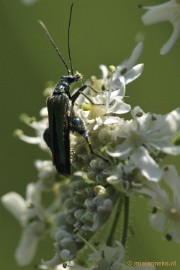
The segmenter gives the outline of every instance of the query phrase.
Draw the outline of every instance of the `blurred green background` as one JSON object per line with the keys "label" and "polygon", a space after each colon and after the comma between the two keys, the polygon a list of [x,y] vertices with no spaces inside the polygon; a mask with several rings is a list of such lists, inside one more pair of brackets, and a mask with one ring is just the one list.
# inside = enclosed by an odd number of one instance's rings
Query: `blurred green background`
{"label": "blurred green background", "polygon": [[[67,73],[37,22],[38,18],[45,22],[60,49],[65,57],[67,56],[67,26],[70,6],[72,1],[68,0],[40,0],[31,6],[23,5],[20,0],[0,0],[0,33],[1,37],[0,60],[1,65],[0,76],[1,89],[0,108],[1,125],[0,132],[0,164],[1,196],[10,191],[16,191],[24,196],[27,183],[36,180],[36,171],[33,165],[35,159],[48,157],[35,146],[26,144],[13,137],[14,130],[20,128],[30,135],[34,134],[19,121],[19,115],[24,112],[31,116],[39,117],[39,109],[45,105],[45,99],[42,94],[46,81],[51,80],[57,81],[62,74]],[[94,74],[100,75],[99,64],[116,65],[129,56],[136,43],[137,36],[145,35],[145,47],[139,63],[145,63],[145,68],[142,76],[137,80],[127,87],[128,102],[133,106],[140,105],[144,110],[164,114],[179,106],[180,90],[180,60],[179,56],[180,44],[179,40],[169,54],[163,57],[159,55],[160,48],[169,37],[172,31],[171,25],[166,23],[145,27],[140,20],[143,10],[138,8],[139,0],[74,0],[74,6],[71,37],[71,46],[74,69],[82,73],[85,79]],[[169,270],[180,267],[180,247],[176,243],[163,241],[161,235],[150,228],[148,224],[148,217],[145,199],[132,200],[132,209],[131,221],[135,235],[129,238],[127,258],[136,261],[176,261],[176,267],[167,267]],[[0,225],[0,269],[12,270],[21,269],[14,260],[14,251],[20,236],[21,228],[14,218],[0,205],[1,220]],[[27,270],[34,269],[35,264],[39,262],[42,258],[47,259],[51,257],[53,253],[52,243],[43,239],[40,245],[38,253],[32,265],[23,268]],[[146,4],[159,3],[163,1],[145,1],[140,2]],[[180,165],[180,160],[176,159],[176,165]],[[174,162],[175,158],[169,161]]]}

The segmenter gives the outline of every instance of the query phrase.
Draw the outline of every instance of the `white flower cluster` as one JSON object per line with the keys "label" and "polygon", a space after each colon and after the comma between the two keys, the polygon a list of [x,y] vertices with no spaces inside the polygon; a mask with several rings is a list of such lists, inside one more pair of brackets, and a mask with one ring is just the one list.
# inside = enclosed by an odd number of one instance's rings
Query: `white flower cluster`
{"label": "white flower cluster", "polygon": [[[28,184],[26,199],[14,192],[8,193],[2,197],[3,204],[18,220],[23,228],[22,238],[16,252],[16,258],[19,264],[26,265],[33,259],[39,239],[45,234],[54,235],[56,252],[51,260],[43,262],[42,268],[53,269],[80,269],[95,270],[108,269],[112,270],[129,269],[139,269],[125,266],[122,261],[124,257],[124,249],[120,243],[120,232],[119,239],[115,239],[115,234],[117,218],[123,207],[123,197],[127,198],[141,194],[147,199],[148,205],[152,210],[150,217],[150,223],[153,228],[163,233],[166,239],[180,242],[180,179],[174,165],[161,165],[161,161],[168,155],[180,155],[180,146],[176,145],[178,138],[173,142],[176,134],[180,129],[180,109],[176,109],[165,115],[146,113],[139,107],[132,108],[129,104],[125,103],[126,95],[126,85],[140,76],[143,70],[143,64],[135,65],[144,45],[140,42],[134,50],[130,58],[117,67],[101,65],[102,78],[98,79],[94,76],[90,79],[89,86],[84,93],[78,97],[74,105],[74,112],[84,121],[94,153],[89,153],[86,139],[78,134],[71,134],[72,157],[71,155],[72,174],[70,178],[57,175],[51,161],[35,161],[38,172],[37,182]],[[38,145],[41,149],[49,151],[43,140],[43,132],[48,127],[47,109],[41,109],[42,121],[35,121],[24,115],[23,120],[36,131],[36,137],[29,137],[18,131],[17,133],[22,140],[29,143]],[[43,199],[49,193],[54,196],[50,204],[45,206]],[[86,261],[87,267],[79,265],[82,259]],[[112,244],[119,241],[115,248]],[[172,196],[168,195],[171,190]],[[96,241],[98,246],[93,245]]]}

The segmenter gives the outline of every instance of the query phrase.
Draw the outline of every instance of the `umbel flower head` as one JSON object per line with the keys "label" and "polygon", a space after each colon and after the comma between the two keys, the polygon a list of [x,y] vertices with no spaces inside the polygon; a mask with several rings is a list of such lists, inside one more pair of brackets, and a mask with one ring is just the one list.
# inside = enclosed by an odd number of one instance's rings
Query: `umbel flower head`
{"label": "umbel flower head", "polygon": [[169,52],[179,37],[180,35],[180,1],[178,0],[171,0],[164,3],[157,5],[149,7],[143,6],[143,8],[149,10],[142,16],[142,20],[145,25],[147,25],[157,23],[165,21],[169,21],[172,24],[173,28],[173,32],[170,38],[169,39],[161,49],[160,52],[163,55]]}
{"label": "umbel flower head", "polygon": [[[30,263],[34,256],[40,239],[46,234],[54,240],[55,254],[48,260],[42,260],[42,269],[61,269],[96,270],[107,269],[112,270],[129,269],[123,262],[124,252],[128,231],[129,198],[140,194],[148,200],[148,205],[154,210],[149,223],[156,229],[175,241],[179,242],[180,229],[179,224],[179,202],[177,195],[179,177],[174,167],[167,165],[163,168],[161,164],[166,155],[180,155],[180,146],[176,145],[179,139],[178,132],[180,128],[180,110],[176,109],[164,115],[144,111],[138,106],[132,108],[127,102],[126,89],[127,85],[139,77],[143,70],[143,64],[135,64],[143,48],[143,44],[139,43],[133,51],[129,59],[116,67],[101,65],[102,77],[98,78],[94,76],[85,84],[90,86],[77,99],[73,105],[74,113],[83,121],[87,131],[88,140],[75,132],[70,134],[72,176],[57,175],[51,160],[39,160],[35,162],[38,173],[37,181],[28,185],[26,199],[13,192],[3,196],[2,201],[4,205],[19,221],[23,229],[22,237],[16,252],[16,259],[21,266]],[[43,132],[48,126],[47,108],[43,108],[40,114],[42,119],[37,121],[27,116],[22,117],[23,121],[35,130],[35,137],[29,137],[21,131],[16,132],[20,139],[31,144],[36,144],[43,150],[51,154],[43,139]],[[167,192],[164,188],[164,182],[173,194],[173,200],[167,196]],[[170,182],[170,177],[174,178],[172,188]],[[51,200],[44,200],[50,195]],[[121,214],[124,209],[124,218]],[[122,229],[118,224],[123,224]],[[134,267],[130,269],[142,269]]]}

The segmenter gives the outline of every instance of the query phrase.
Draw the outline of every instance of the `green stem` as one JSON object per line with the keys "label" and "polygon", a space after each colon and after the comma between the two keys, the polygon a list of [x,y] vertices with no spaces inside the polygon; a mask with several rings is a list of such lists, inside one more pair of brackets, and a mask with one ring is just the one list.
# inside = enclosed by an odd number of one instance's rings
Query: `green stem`
{"label": "green stem", "polygon": [[129,217],[129,196],[128,198],[125,194],[124,199],[124,218],[123,229],[121,241],[122,245],[125,247],[126,242],[128,233],[128,229]]}
{"label": "green stem", "polygon": [[114,218],[114,220],[111,227],[109,236],[108,237],[107,242],[106,242],[108,246],[112,246],[112,244],[115,232],[117,229],[117,224],[118,224],[121,213],[123,203],[122,199],[119,199],[117,204],[116,206],[117,210],[116,214]]}

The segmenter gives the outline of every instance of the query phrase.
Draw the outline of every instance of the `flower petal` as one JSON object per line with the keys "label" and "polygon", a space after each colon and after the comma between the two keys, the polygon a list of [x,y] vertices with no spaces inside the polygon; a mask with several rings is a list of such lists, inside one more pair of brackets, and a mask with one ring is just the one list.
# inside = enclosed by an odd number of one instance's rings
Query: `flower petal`
{"label": "flower petal", "polygon": [[128,70],[129,70],[135,65],[141,54],[144,46],[143,42],[139,42],[135,47],[132,52],[129,58],[121,63],[122,64],[118,65],[117,69],[121,74],[121,71],[125,69]]}
{"label": "flower petal", "polygon": [[21,225],[23,225],[23,221],[22,216],[25,212],[26,210],[26,203],[22,196],[21,196],[17,193],[13,192],[9,192],[11,193],[8,193],[3,196],[2,195],[1,201],[6,209],[19,221]]}
{"label": "flower petal", "polygon": [[161,178],[162,174],[162,172],[158,165],[151,156],[150,156],[148,151],[143,147],[139,147],[135,153],[131,156],[131,158],[134,164],[140,169],[142,174],[148,179],[152,181],[158,182]]}
{"label": "flower petal", "polygon": [[20,242],[15,252],[15,257],[18,264],[22,266],[28,265],[32,260],[34,257],[37,247],[39,241],[39,237],[33,233],[32,232],[32,228],[29,226],[23,231]]}
{"label": "flower petal", "polygon": [[167,220],[165,215],[163,213],[160,213],[156,214],[150,215],[150,224],[155,230],[160,231],[164,231],[165,227],[166,220]]}
{"label": "flower petal", "polygon": [[127,84],[133,81],[139,77],[142,73],[144,68],[144,64],[139,64],[135,66],[131,69],[125,73],[124,77],[125,77],[126,84]]}
{"label": "flower petal", "polygon": [[170,165],[166,166],[165,165],[163,176],[163,178],[171,189],[172,189],[174,197],[174,200],[179,201],[179,206],[180,204],[180,178],[175,167],[176,166]]}
{"label": "flower petal", "polygon": [[[150,7],[143,7],[143,8],[148,10],[141,18],[144,24],[147,25],[156,23],[172,19],[172,15],[177,9],[177,5],[175,1],[173,0],[172,0],[159,5],[157,5]],[[174,7],[173,5],[174,3]]]}
{"label": "flower petal", "polygon": [[178,38],[179,38],[180,34],[180,24],[178,25],[175,27],[174,26],[174,30],[171,36],[168,40],[163,46],[160,51],[160,54],[163,55],[167,54],[173,46]]}

